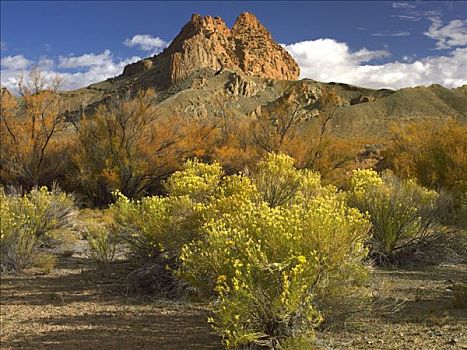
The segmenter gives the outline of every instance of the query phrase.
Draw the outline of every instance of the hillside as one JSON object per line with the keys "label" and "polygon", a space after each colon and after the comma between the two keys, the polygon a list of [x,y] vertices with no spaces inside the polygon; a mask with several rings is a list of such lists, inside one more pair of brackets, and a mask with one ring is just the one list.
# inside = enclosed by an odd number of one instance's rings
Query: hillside
{"label": "hillside", "polygon": [[343,137],[364,136],[385,138],[388,134],[388,127],[392,122],[399,123],[423,119],[444,119],[450,117],[467,120],[467,85],[451,90],[438,85],[400,89],[396,91],[387,89],[375,90],[339,83],[322,83],[308,79],[298,80],[299,67],[290,55],[274,41],[271,35],[252,13],[242,13],[230,29],[220,17],[193,15],[177,36],[162,53],[126,66],[121,75],[78,90],[63,92],[68,102],[70,115],[77,117],[83,108],[91,110],[114,96],[134,93],[140,89],[153,88],[157,93],[156,101],[159,112],[163,114],[173,114],[189,118],[215,117],[228,111],[229,115],[240,115],[252,117],[279,104],[298,103],[304,107],[317,100],[324,90],[334,90],[341,100],[332,125],[332,132]]}
{"label": "hillside", "polygon": [[333,132],[342,136],[368,136],[385,137],[390,122],[402,123],[416,119],[455,117],[464,120],[467,116],[467,86],[451,90],[438,85],[403,89],[396,91],[386,89],[375,90],[337,83],[322,83],[307,79],[297,80],[299,72],[298,66],[288,53],[274,42],[270,34],[252,14],[245,13],[239,16],[232,29],[228,28],[222,19],[215,17],[194,15],[164,52],[127,66],[121,75],[79,90],[66,92],[72,111],[79,110],[83,105],[92,108],[111,96],[150,87],[158,92],[157,102],[161,113],[172,113],[193,118],[201,118],[218,115],[228,109],[231,114],[252,115],[279,103],[287,103],[291,98],[304,104],[317,99],[324,89],[333,89],[342,99],[332,128]]}

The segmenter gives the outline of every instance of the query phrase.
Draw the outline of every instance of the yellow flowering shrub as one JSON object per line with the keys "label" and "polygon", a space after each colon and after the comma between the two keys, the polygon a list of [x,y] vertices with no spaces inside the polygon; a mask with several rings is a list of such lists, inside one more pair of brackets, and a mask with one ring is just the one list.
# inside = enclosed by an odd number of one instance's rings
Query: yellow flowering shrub
{"label": "yellow flowering shrub", "polygon": [[191,239],[190,234],[190,223],[193,218],[193,202],[187,196],[177,197],[163,197],[157,196],[145,197],[140,200],[131,200],[126,198],[123,194],[116,192],[117,201],[111,206],[111,209],[119,238],[127,244],[134,259],[141,264],[162,256],[169,260],[175,257],[179,252],[182,245]]}
{"label": "yellow flowering shrub", "polygon": [[[359,210],[347,206],[344,195],[331,186],[322,186],[319,173],[294,168],[292,158],[281,154],[269,154],[249,176],[241,174],[226,177],[218,164],[203,164],[196,160],[187,162],[184,169],[172,175],[166,182],[167,197],[148,197],[134,202],[119,194],[112,208],[119,236],[126,242],[131,254],[143,265],[151,261],[165,267],[164,271],[152,265],[141,273],[145,281],[151,280],[155,284],[173,284],[175,276],[191,286],[190,290],[206,298],[214,297],[212,325],[222,336],[228,348],[246,345],[298,348],[302,345],[308,347],[313,339],[313,330],[327,316],[321,309],[322,301],[334,295],[344,295],[343,290],[355,291],[356,285],[366,278],[367,268],[363,262],[368,252],[364,243],[368,240],[369,222]],[[167,278],[168,271],[172,279]]]}
{"label": "yellow flowering shrub", "polygon": [[369,224],[367,220],[358,210],[349,208],[337,196],[318,196],[308,201],[307,205],[297,204],[272,207],[267,202],[256,202],[249,199],[232,196],[229,201],[235,210],[221,210],[202,226],[200,238],[184,246],[180,258],[182,264],[179,274],[205,295],[215,294],[217,298],[213,304],[214,316],[211,320],[215,329],[221,334],[228,349],[249,344],[273,347],[278,347],[294,339],[293,344],[309,344],[313,339],[313,330],[324,317],[316,306],[316,300],[330,293],[328,286],[340,280],[340,288],[350,287],[355,279],[365,274],[366,269],[362,261],[367,253],[365,246]]}
{"label": "yellow flowering shrub", "polygon": [[87,239],[89,247],[87,255],[96,263],[103,266],[109,264],[117,258],[118,252],[118,235],[113,234],[112,226],[105,225],[101,224],[87,224]]}
{"label": "yellow flowering shrub", "polygon": [[336,188],[332,186],[322,186],[321,181],[321,177],[319,173],[307,169],[301,170],[294,168],[294,159],[287,155],[280,153],[269,153],[263,160],[259,162],[252,176],[252,180],[258,191],[259,200],[267,202],[272,207],[291,204],[299,202],[304,204],[308,201],[319,195],[336,195]]}
{"label": "yellow flowering shrub", "polygon": [[348,196],[350,204],[364,212],[368,212],[372,225],[372,239],[371,244],[372,254],[379,260],[392,259],[395,253],[428,240],[433,232],[442,207],[439,194],[435,191],[424,188],[412,180],[401,180],[388,171],[380,175],[374,171],[368,170],[355,170],[351,182],[351,186]]}
{"label": "yellow flowering shrub", "polygon": [[[235,175],[221,178],[221,168],[216,164],[209,165],[195,161],[187,161],[185,170],[176,173],[169,178],[166,184],[170,195],[166,197],[158,196],[145,197],[140,200],[130,200],[119,192],[115,192],[116,202],[111,206],[111,210],[119,239],[125,242],[129,248],[132,256],[141,264],[159,257],[166,257],[163,259],[176,260],[183,244],[187,243],[194,239],[203,223],[210,219],[215,218],[225,212],[235,212],[237,203],[254,198],[257,194],[256,189],[249,178],[243,175]],[[186,182],[186,186],[182,185]]]}
{"label": "yellow flowering shrub", "polygon": [[210,164],[206,164],[195,159],[186,161],[183,170],[173,173],[165,184],[165,188],[169,195],[174,196],[187,196],[196,202],[200,202],[208,199],[217,189],[223,175],[222,167],[218,163]]}
{"label": "yellow flowering shrub", "polygon": [[57,248],[58,246],[68,243],[73,236],[75,223],[76,211],[73,198],[54,187],[51,191],[44,187],[34,189],[23,195],[15,193],[6,194],[4,189],[0,189],[0,232],[1,266],[2,270],[19,271],[30,266],[33,262],[33,258],[38,249],[39,245]]}

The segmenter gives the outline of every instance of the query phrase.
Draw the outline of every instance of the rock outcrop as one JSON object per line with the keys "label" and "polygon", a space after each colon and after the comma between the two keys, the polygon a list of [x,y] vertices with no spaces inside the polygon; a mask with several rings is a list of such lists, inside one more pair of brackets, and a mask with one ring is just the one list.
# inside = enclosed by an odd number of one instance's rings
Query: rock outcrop
{"label": "rock outcrop", "polygon": [[220,73],[225,69],[243,73],[248,76],[252,76],[284,80],[294,80],[298,78],[300,73],[298,65],[285,49],[284,49],[274,41],[271,35],[252,13],[243,13],[237,18],[231,30],[220,17],[202,16],[194,14],[168,48],[158,55],[126,66],[121,77],[127,78],[137,74],[149,71],[156,87],[165,88],[188,77],[196,70],[203,68],[210,68]]}

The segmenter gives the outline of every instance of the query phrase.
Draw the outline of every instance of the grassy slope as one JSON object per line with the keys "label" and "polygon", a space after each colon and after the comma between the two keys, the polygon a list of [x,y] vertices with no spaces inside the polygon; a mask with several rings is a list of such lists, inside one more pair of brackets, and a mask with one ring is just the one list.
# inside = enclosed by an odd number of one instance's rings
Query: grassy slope
{"label": "grassy slope", "polygon": [[[326,84],[307,79],[299,81],[285,81],[241,76],[241,81],[253,85],[253,93],[246,95],[229,92],[227,87],[232,77],[233,72],[225,71],[217,76],[211,69],[203,69],[167,90],[159,91],[157,101],[160,113],[177,114],[188,117],[207,117],[219,115],[227,109],[233,114],[250,114],[259,107],[266,108],[286,99],[280,99],[284,94],[305,85],[309,90],[334,89],[347,105],[339,108],[333,128],[334,133],[344,137],[363,136],[386,138],[389,134],[388,126],[392,123],[403,123],[414,120],[427,119],[443,119],[449,116],[467,121],[467,86],[449,90],[438,85],[402,89],[395,92],[387,89],[373,90],[344,84],[332,83]],[[152,74],[150,69],[142,74],[123,79],[119,78],[109,79],[82,89],[64,93],[68,98],[71,111],[80,109],[82,104],[96,106],[107,97],[118,93],[122,94],[142,88],[153,87]],[[350,101],[362,96],[370,97],[373,101],[350,105]]]}

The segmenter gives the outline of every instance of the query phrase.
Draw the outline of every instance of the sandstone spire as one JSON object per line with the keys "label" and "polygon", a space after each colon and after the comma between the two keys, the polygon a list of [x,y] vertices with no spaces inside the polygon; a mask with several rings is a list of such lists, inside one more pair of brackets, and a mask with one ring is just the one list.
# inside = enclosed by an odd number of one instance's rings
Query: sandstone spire
{"label": "sandstone spire", "polygon": [[210,68],[215,70],[228,69],[241,72],[247,75],[277,79],[295,80],[299,75],[299,67],[287,51],[275,42],[268,31],[252,13],[242,13],[237,19],[231,30],[220,17],[202,16],[195,13],[166,50],[158,55],[125,67],[123,77],[128,77],[147,70],[154,70],[155,76],[155,83],[161,87],[166,87],[187,77],[195,71],[201,68]]}

